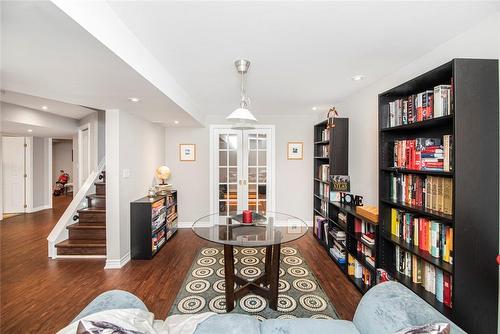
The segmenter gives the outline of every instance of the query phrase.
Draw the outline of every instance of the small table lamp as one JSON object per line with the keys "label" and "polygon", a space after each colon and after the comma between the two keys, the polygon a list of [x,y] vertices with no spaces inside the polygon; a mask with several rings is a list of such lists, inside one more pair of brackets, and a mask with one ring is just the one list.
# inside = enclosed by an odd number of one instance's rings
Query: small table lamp
{"label": "small table lamp", "polygon": [[171,190],[172,185],[165,182],[171,175],[171,173],[170,169],[166,166],[161,166],[159,167],[158,167],[155,173],[157,178],[161,180],[161,184],[157,185],[156,186],[157,194],[162,195],[166,195],[167,192]]}

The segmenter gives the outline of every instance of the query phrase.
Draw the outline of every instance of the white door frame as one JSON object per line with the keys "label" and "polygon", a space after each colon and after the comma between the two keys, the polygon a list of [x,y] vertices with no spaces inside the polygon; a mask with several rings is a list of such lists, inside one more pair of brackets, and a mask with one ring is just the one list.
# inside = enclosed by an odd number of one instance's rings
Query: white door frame
{"label": "white door frame", "polygon": [[[276,202],[276,161],[275,138],[275,125],[256,125],[254,129],[268,129],[271,131],[270,146],[270,150],[271,164],[269,174],[271,177],[270,187],[272,196],[271,197],[271,204],[269,208],[268,206],[268,211],[275,212]],[[214,142],[214,136],[216,129],[232,129],[234,126],[227,124],[223,125],[210,125],[210,136],[209,140],[210,144],[209,157],[210,169],[209,173],[210,191],[210,213],[217,213],[212,211],[215,203],[214,192],[214,174],[215,168],[214,164],[215,162],[214,155],[215,151]]]}
{"label": "white door frame", "polygon": [[91,165],[91,130],[90,123],[86,123],[78,127],[78,189],[80,189],[84,182],[86,181],[82,179],[82,172],[83,168],[82,164],[83,158],[82,160],[83,155],[82,144],[82,132],[87,129],[88,133],[87,140],[87,151],[88,156],[87,161],[89,176],[92,170]]}

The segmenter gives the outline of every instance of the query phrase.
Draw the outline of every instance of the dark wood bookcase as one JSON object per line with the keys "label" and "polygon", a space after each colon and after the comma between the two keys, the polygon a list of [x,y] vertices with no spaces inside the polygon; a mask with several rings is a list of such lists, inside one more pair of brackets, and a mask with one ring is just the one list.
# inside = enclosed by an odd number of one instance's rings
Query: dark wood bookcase
{"label": "dark wood bookcase", "polygon": [[[379,215],[380,219],[379,248],[379,266],[469,333],[496,333],[498,324],[498,266],[495,260],[499,250],[499,84],[497,60],[455,59],[447,63],[387,91],[379,95]],[[453,263],[445,262],[391,234],[391,208],[399,209],[418,216],[440,221],[445,225],[453,228]],[[451,178],[453,186],[453,198],[452,214],[445,214],[421,207],[391,200],[391,174],[412,174],[426,177],[431,176]],[[415,171],[394,168],[394,140],[440,137],[444,135],[452,135],[453,168],[450,172],[421,170]],[[409,124],[388,127],[389,102],[428,90],[442,84],[452,85],[452,114]],[[415,256],[451,275],[452,295],[450,308],[437,300],[434,295],[396,270],[396,245]]]}
{"label": "dark wood bookcase", "polygon": [[178,221],[177,214],[177,191],[173,190],[165,196],[148,197],[144,197],[131,203],[131,255],[132,259],[150,259],[154,257],[174,234],[177,230]]}
{"label": "dark wood bookcase", "polygon": [[[378,231],[378,224],[367,219],[357,214],[354,206],[344,205],[330,200],[329,183],[329,175],[348,175],[348,118],[335,118],[335,128],[329,130],[327,137],[322,135],[327,125],[326,120],[314,126],[314,188],[313,201],[314,205],[313,220],[313,233],[315,237],[330,257],[360,292],[364,293],[376,282],[376,271]],[[345,243],[340,243],[345,252],[345,263],[340,263],[331,252],[335,239],[331,230],[335,228],[345,233]],[[375,244],[371,245],[362,240],[362,234],[355,231],[355,219],[363,220],[375,234]],[[362,267],[370,278],[371,284],[367,286],[363,280],[349,273],[348,259],[349,255]],[[370,248],[375,259],[375,265],[369,264],[363,254],[358,251],[358,246]],[[325,219],[326,230],[318,235],[316,220],[317,216]],[[329,165],[328,173],[320,173],[321,165]],[[345,215],[345,223],[338,219],[339,214]],[[323,154],[324,146],[328,146],[328,154]],[[322,187],[328,187],[327,190],[322,191]]]}

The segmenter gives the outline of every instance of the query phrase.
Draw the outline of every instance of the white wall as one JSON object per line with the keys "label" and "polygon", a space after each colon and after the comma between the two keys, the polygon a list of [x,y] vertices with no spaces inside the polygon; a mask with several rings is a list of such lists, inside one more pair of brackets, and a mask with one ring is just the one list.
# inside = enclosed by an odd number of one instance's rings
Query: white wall
{"label": "white wall", "polygon": [[348,117],[350,121],[349,142],[349,174],[351,178],[351,192],[364,196],[365,203],[374,204],[378,203],[378,111],[378,94],[455,58],[500,58],[500,14],[497,12],[486,20],[445,43],[391,75],[335,104],[342,117]]}
{"label": "white wall", "polygon": [[[312,217],[313,169],[313,126],[316,120],[316,115],[311,114],[300,116],[259,116],[259,124],[275,125],[276,179],[276,211],[286,212],[297,216],[307,221],[311,221]],[[173,173],[169,182],[173,184],[173,188],[178,190],[179,223],[191,223],[198,218],[213,211],[210,207],[209,161],[210,135],[209,127],[201,128],[168,128],[166,135],[167,165]],[[304,160],[295,161],[286,159],[287,141],[304,141]],[[179,146],[182,142],[196,144],[196,162],[179,162]],[[227,124],[223,117],[207,117],[208,123],[213,124]]]}
{"label": "white wall", "polygon": [[74,182],[73,177],[73,167],[72,154],[73,144],[72,140],[59,140],[53,142],[52,147],[53,147],[52,154],[52,184],[55,184],[59,177],[61,168],[64,172],[70,175],[69,182]]}
{"label": "white wall", "polygon": [[107,222],[107,268],[114,268],[121,267],[128,259],[130,255],[130,202],[145,196],[149,188],[155,184],[155,170],[165,162],[165,128],[122,111],[112,110],[106,112],[106,162]]}

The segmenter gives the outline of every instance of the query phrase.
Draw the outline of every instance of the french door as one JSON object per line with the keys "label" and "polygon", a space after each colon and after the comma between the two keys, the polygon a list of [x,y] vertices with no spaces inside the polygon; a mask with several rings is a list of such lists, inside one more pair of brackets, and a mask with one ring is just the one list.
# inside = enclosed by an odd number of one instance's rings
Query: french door
{"label": "french door", "polygon": [[223,216],[230,216],[247,209],[264,214],[268,211],[274,211],[274,132],[272,127],[265,127],[248,130],[238,130],[221,127],[214,127],[211,132],[211,144],[213,155],[211,194],[212,212],[217,212]]}

